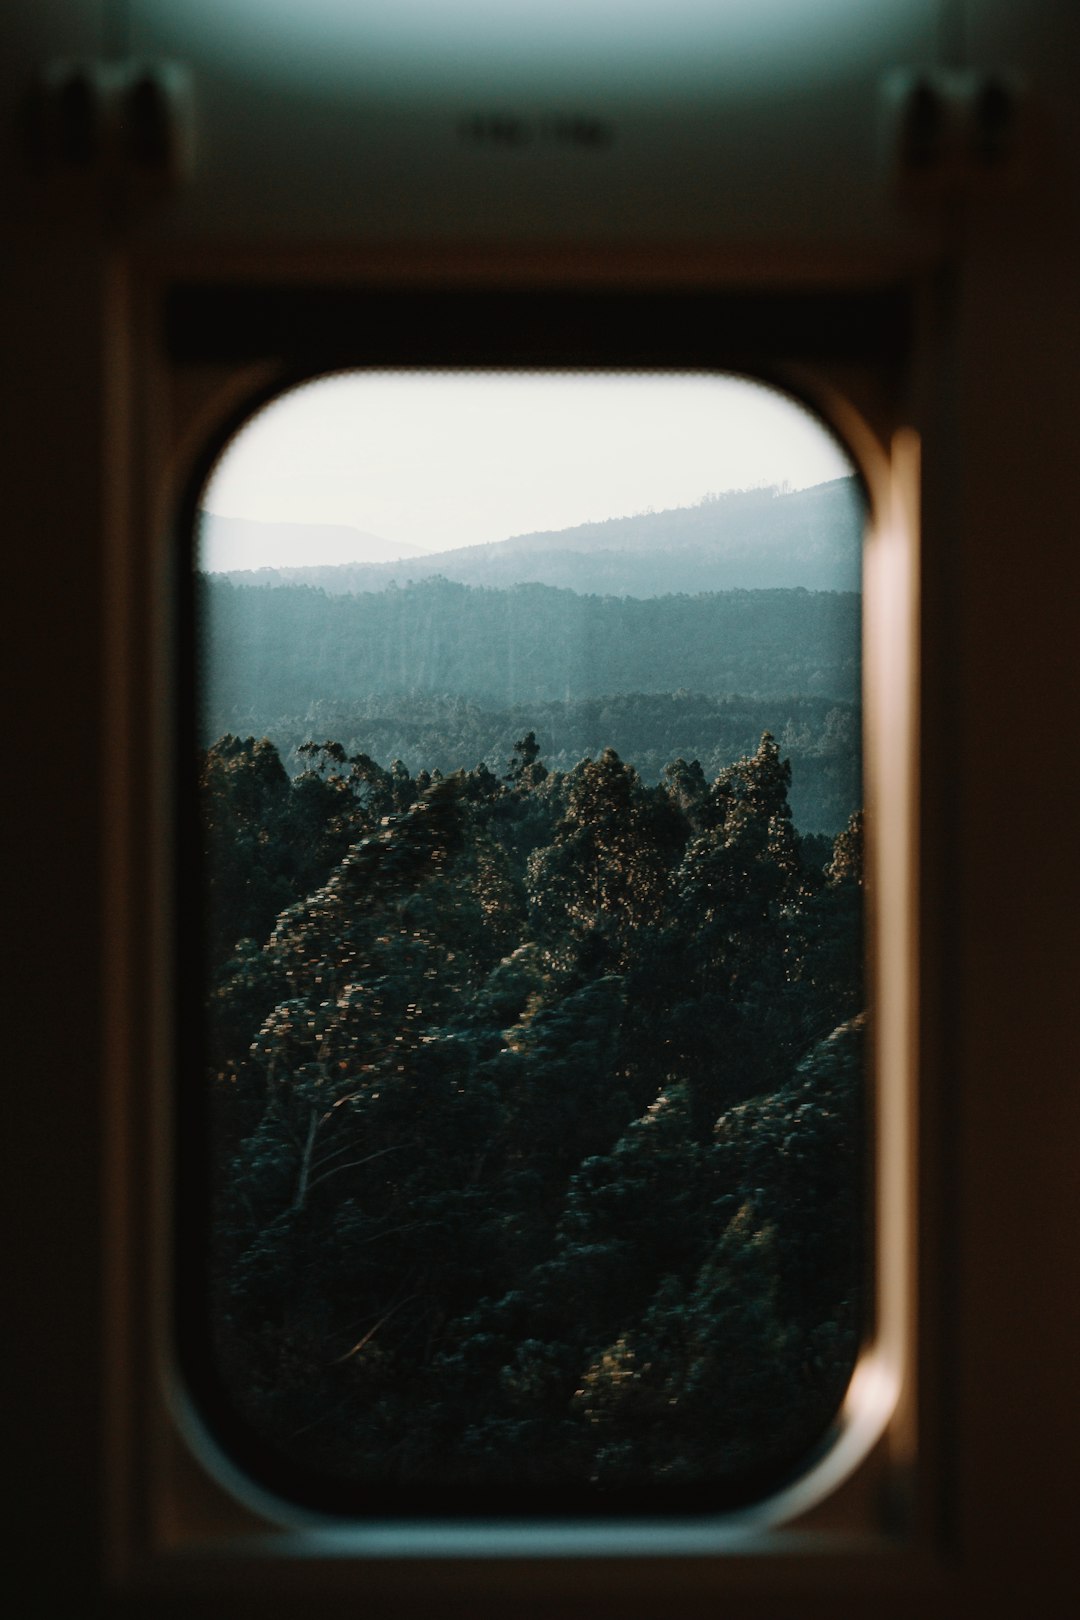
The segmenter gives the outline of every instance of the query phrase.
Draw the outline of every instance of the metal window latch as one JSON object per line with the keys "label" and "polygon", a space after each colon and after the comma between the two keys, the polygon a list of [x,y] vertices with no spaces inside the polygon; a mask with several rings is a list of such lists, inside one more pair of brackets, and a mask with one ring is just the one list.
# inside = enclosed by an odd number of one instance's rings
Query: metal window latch
{"label": "metal window latch", "polygon": [[884,81],[882,95],[885,166],[893,189],[914,201],[981,192],[995,193],[1013,188],[1024,177],[1028,164],[1029,128],[1026,87],[1022,76],[1011,70],[996,71],[927,69],[892,71]]}
{"label": "metal window latch", "polygon": [[71,60],[51,62],[38,73],[25,101],[24,146],[29,169],[47,179],[82,177],[91,184],[113,184],[130,197],[148,197],[175,189],[191,172],[193,153],[193,119],[190,75],[184,66],[171,62]]}

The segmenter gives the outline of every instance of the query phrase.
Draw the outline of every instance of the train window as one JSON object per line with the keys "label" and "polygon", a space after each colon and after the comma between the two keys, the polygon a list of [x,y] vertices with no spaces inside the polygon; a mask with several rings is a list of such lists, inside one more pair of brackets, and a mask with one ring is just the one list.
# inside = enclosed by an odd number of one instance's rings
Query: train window
{"label": "train window", "polygon": [[193,1063],[184,1088],[180,1326],[184,1373],[209,1429],[249,1475],[287,1500],[337,1513],[678,1512],[746,1503],[778,1489],[828,1445],[871,1317],[864,1039],[861,708],[862,485],[846,452],[821,421],[776,388],[724,374],[352,371],[317,377],[272,399],[228,439],[201,489],[193,571],[198,779],[188,855],[201,897]]}

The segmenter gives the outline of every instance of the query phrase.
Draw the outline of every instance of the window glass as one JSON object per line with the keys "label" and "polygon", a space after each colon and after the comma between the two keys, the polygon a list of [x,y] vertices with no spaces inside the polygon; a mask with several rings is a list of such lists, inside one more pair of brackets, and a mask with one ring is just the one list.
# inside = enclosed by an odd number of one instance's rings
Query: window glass
{"label": "window glass", "polygon": [[199,1288],[183,1297],[200,1399],[232,1450],[275,1489],[343,1511],[672,1507],[743,1500],[775,1486],[828,1438],[855,1362],[866,1321],[860,578],[864,501],[852,465],[821,423],[780,392],[727,376],[342,373],[295,388],[255,415],[227,445],[203,491],[195,551],[199,750],[197,832],[203,993],[198,1188]]}

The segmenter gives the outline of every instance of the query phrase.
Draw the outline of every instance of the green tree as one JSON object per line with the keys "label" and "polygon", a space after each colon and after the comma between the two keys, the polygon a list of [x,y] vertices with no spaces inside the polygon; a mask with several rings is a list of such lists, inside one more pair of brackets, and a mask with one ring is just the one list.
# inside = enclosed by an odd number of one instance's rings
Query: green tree
{"label": "green tree", "polygon": [[534,925],[540,938],[588,943],[590,952],[622,969],[631,964],[641,948],[643,936],[663,923],[669,890],[669,872],[684,835],[684,824],[665,794],[645,789],[633,767],[624,764],[612,749],[605,749],[597,761],[583,760],[567,778],[567,809],[550,846],[535,853],[529,860],[528,887]]}

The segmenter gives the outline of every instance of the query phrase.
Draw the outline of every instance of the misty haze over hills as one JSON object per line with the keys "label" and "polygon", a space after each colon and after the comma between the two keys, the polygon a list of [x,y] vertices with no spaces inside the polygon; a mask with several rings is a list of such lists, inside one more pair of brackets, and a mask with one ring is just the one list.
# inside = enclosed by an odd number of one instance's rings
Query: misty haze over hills
{"label": "misty haze over hills", "polygon": [[[859,743],[862,500],[855,479],[841,479],[791,494],[759,489],[707,498],[693,507],[646,513],[402,560],[278,567],[203,575],[198,583],[203,641],[202,733],[208,745],[224,734],[271,738],[294,774],[306,768],[301,745],[336,737],[351,752],[416,771],[471,769],[480,761],[500,775],[517,738],[535,730],[547,767],[568,772],[582,756],[613,746],[653,783],[674,758],[697,759],[714,775],[771,729],[792,761],[791,801],[800,830],[835,835],[862,800]],[[304,531],[300,525],[263,525],[264,529]]]}
{"label": "misty haze over hills", "polygon": [[[864,506],[855,478],[844,478],[787,494],[768,488],[705,497],[698,505],[583,524],[569,529],[520,535],[489,544],[401,557],[406,549],[354,531],[364,544],[353,562],[336,565],[295,565],[226,572],[235,584],[273,586],[308,584],[335,595],[382,590],[435,577],[469,585],[500,588],[533,582],[583,594],[648,598],[668,594],[800,587],[816,591],[859,591]],[[203,514],[203,525],[241,522]],[[267,530],[302,529],[301,525],[264,525]],[[377,552],[379,546],[397,550],[395,560]]]}
{"label": "misty haze over hills", "polygon": [[[252,520],[203,511],[200,515],[199,533],[201,543],[217,548],[223,547],[229,552],[274,557],[297,552],[301,548],[314,557],[324,559],[318,566],[330,570],[338,563],[380,564],[423,557],[423,547],[388,540],[349,525]],[[253,570],[227,570],[247,577]],[[278,570],[263,568],[256,571],[260,575]],[[336,563],[325,562],[328,557],[336,558]]]}

